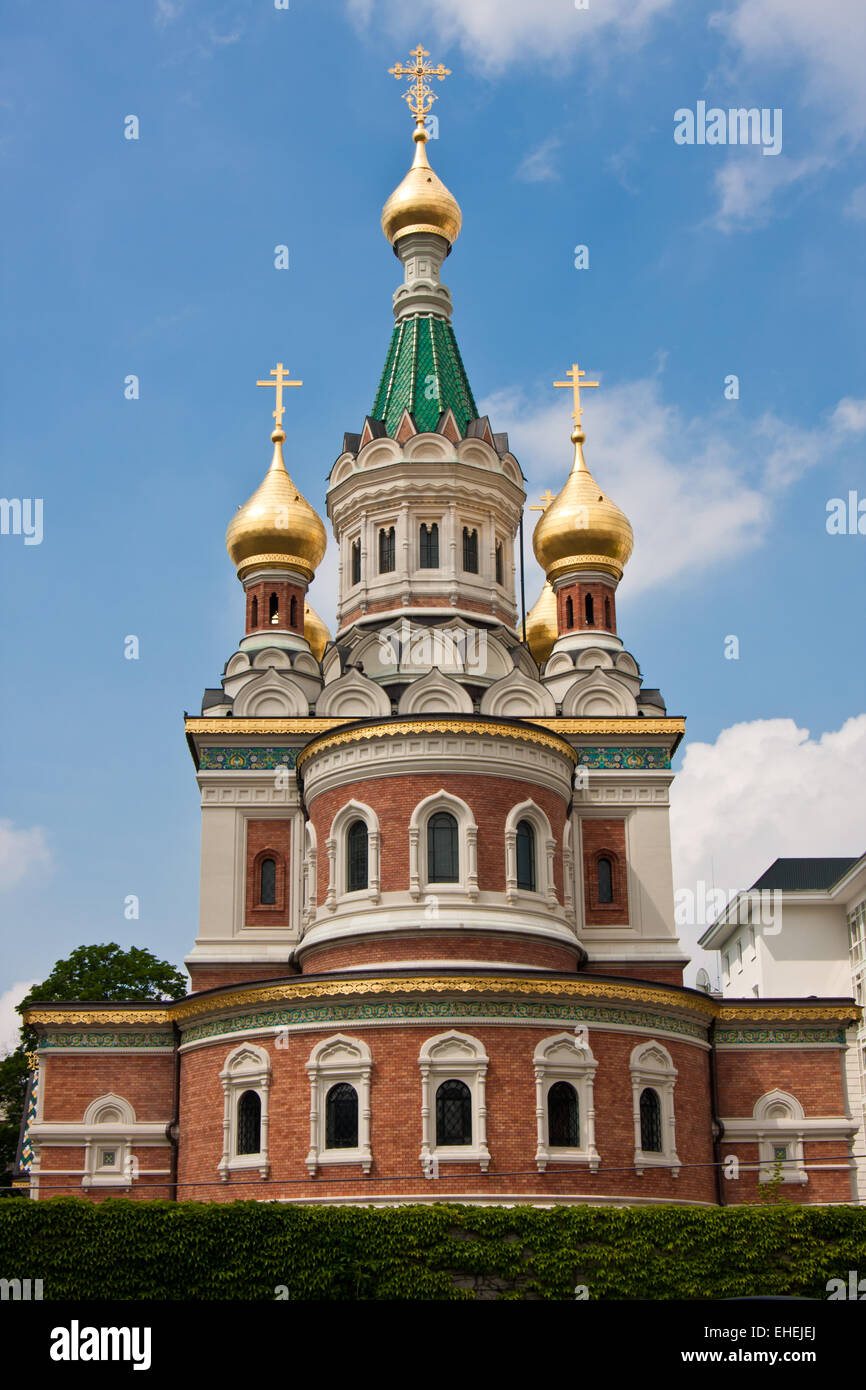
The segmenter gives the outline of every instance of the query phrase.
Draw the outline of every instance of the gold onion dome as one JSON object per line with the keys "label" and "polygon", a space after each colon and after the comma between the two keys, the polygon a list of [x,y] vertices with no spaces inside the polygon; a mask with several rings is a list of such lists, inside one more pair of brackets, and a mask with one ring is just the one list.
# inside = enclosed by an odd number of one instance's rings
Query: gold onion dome
{"label": "gold onion dome", "polygon": [[304,610],[304,634],[316,660],[321,661],[327,644],[332,640],[331,635],[325,623],[308,602],[305,601]]}
{"label": "gold onion dome", "polygon": [[260,486],[237,512],[229,524],[226,535],[226,548],[241,580],[254,568],[269,567],[293,569],[311,580],[326,551],[326,532],[321,519],[313,508],[299,492],[286,469],[281,451],[286,434],[279,426],[270,434],[275,447],[272,462]]}
{"label": "gold onion dome", "polygon": [[413,134],[416,145],[415,157],[408,173],[386,201],[382,214],[382,230],[393,247],[399,238],[412,233],[433,233],[444,237],[451,245],[458,237],[462,223],[461,209],[456,199],[432,169],[427,158],[426,148],[427,134],[422,124],[418,125]]}
{"label": "gold onion dome", "polygon": [[546,662],[558,637],[558,621],[556,596],[551,582],[547,579],[538,598],[527,616],[526,623],[526,642],[534,659],[539,666]]}
{"label": "gold onion dome", "polygon": [[617,505],[604,494],[585,464],[582,447],[586,435],[578,427],[571,435],[576,448],[573,466],[564,486],[542,515],[533,533],[533,550],[549,580],[575,569],[602,570],[619,580],[633,549],[633,532],[627,517]]}

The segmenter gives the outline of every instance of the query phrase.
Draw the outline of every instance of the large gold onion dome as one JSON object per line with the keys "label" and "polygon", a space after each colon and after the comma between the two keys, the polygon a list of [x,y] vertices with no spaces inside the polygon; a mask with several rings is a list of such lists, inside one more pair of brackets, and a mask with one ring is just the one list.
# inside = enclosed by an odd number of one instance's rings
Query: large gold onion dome
{"label": "large gold onion dome", "polygon": [[431,168],[426,151],[427,132],[422,125],[418,125],[413,134],[416,145],[415,157],[408,173],[386,201],[382,214],[382,230],[393,247],[401,236],[416,232],[433,233],[444,237],[451,245],[458,237],[462,223],[461,209],[456,199]]}
{"label": "large gold onion dome", "polygon": [[533,535],[534,552],[548,579],[575,569],[599,570],[609,573],[618,581],[632,552],[634,540],[632,528],[626,515],[602,490],[588,469],[583,454],[584,433],[578,429],[571,433],[575,448],[574,464],[564,486],[539,519]]}
{"label": "large gold onion dome", "polygon": [[317,661],[321,661],[327,644],[332,640],[331,635],[325,623],[308,602],[305,601],[304,610],[304,634],[309,644],[313,655]]}
{"label": "large gold onion dome", "polygon": [[556,596],[551,582],[547,579],[538,598],[527,616],[526,623],[526,642],[534,659],[539,666],[546,662],[558,637],[558,621]]}
{"label": "large gold onion dome", "polygon": [[226,548],[241,580],[254,568],[271,567],[297,570],[309,581],[323,558],[326,547],[326,532],[322,521],[314,509],[299,492],[288,473],[283,459],[282,446],[287,435],[279,426],[271,434],[274,450],[271,464],[262,483],[230,521],[226,535]]}

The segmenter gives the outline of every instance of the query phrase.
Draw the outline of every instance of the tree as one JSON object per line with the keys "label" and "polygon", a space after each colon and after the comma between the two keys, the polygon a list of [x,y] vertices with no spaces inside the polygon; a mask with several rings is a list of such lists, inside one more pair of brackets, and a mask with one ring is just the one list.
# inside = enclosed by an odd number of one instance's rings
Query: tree
{"label": "tree", "polygon": [[[187,980],[177,969],[145,949],[134,947],[124,950],[115,943],[77,947],[67,958],[57,961],[46,979],[33,987],[17,1007],[19,1012],[38,1002],[88,1001],[99,1002],[123,1000],[142,1001],[182,998],[186,992]],[[22,1023],[20,1046],[0,1061],[0,1175],[9,1171],[14,1163],[25,1097],[28,1068],[26,1053],[36,1045],[37,1034],[33,1029]]]}

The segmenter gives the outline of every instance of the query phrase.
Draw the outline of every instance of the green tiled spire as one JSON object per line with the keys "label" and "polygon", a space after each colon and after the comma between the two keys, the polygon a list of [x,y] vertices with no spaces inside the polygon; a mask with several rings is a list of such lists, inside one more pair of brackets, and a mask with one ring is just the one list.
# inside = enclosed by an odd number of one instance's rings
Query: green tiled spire
{"label": "green tiled spire", "polygon": [[442,411],[450,407],[462,434],[468,421],[477,418],[478,412],[451,324],[444,318],[416,314],[401,319],[395,326],[371,415],[375,419],[384,421],[388,435],[393,436],[405,408],[412,414],[419,431],[434,431]]}

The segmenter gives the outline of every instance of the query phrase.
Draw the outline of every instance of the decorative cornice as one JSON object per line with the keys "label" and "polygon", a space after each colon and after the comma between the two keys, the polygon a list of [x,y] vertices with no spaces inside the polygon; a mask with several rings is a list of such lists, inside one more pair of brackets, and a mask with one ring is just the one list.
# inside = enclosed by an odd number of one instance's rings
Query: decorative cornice
{"label": "decorative cornice", "polygon": [[579,765],[594,769],[617,770],[670,770],[670,755],[667,749],[623,746],[607,747],[580,747],[578,759]]}
{"label": "decorative cornice", "polygon": [[442,718],[416,721],[394,720],[357,727],[329,735],[322,735],[305,747],[298,756],[297,765],[299,769],[314,755],[331,747],[374,738],[416,735],[420,733],[432,734],[467,733],[485,737],[498,737],[539,744],[561,754],[573,763],[577,763],[577,756],[571,746],[554,734],[546,734],[529,724],[525,726],[487,722],[482,720]]}
{"label": "decorative cornice", "polygon": [[853,1023],[858,1020],[862,1011],[856,1004],[844,1005],[826,1005],[805,1003],[801,1005],[779,1004],[764,1004],[756,998],[754,1007],[748,1005],[720,1005],[718,1016],[720,1022],[742,1019],[756,1020],[771,1019],[779,1021],[833,1021],[843,1023]]}
{"label": "decorative cornice", "polygon": [[274,770],[282,766],[294,769],[298,752],[298,747],[224,746],[207,745],[202,748],[199,767],[201,771],[262,770]]}
{"label": "decorative cornice", "polygon": [[546,719],[533,717],[532,722],[563,735],[575,736],[614,735],[683,735],[685,731],[685,719],[681,717],[647,718],[613,717],[602,719],[572,718],[561,717]]}
{"label": "decorative cornice", "polygon": [[266,719],[225,717],[209,718],[187,716],[185,720],[185,732],[191,736],[218,735],[224,739],[234,735],[252,735],[267,736],[277,734],[298,734],[312,737],[323,731],[353,722],[345,719],[319,717]]}
{"label": "decorative cornice", "polygon": [[[280,718],[237,718],[229,717],[209,718],[188,716],[185,720],[186,734],[193,736],[218,735],[223,738],[239,735],[269,736],[291,734],[305,735],[311,738],[325,731],[357,723],[354,719],[330,717]],[[613,717],[601,719],[555,717],[547,718],[526,718],[526,728],[543,728],[561,736],[601,736],[684,735],[686,722],[682,717],[648,718]],[[474,732],[483,733],[491,727],[480,720],[471,726]],[[521,734],[518,727],[510,725],[513,736]]]}

